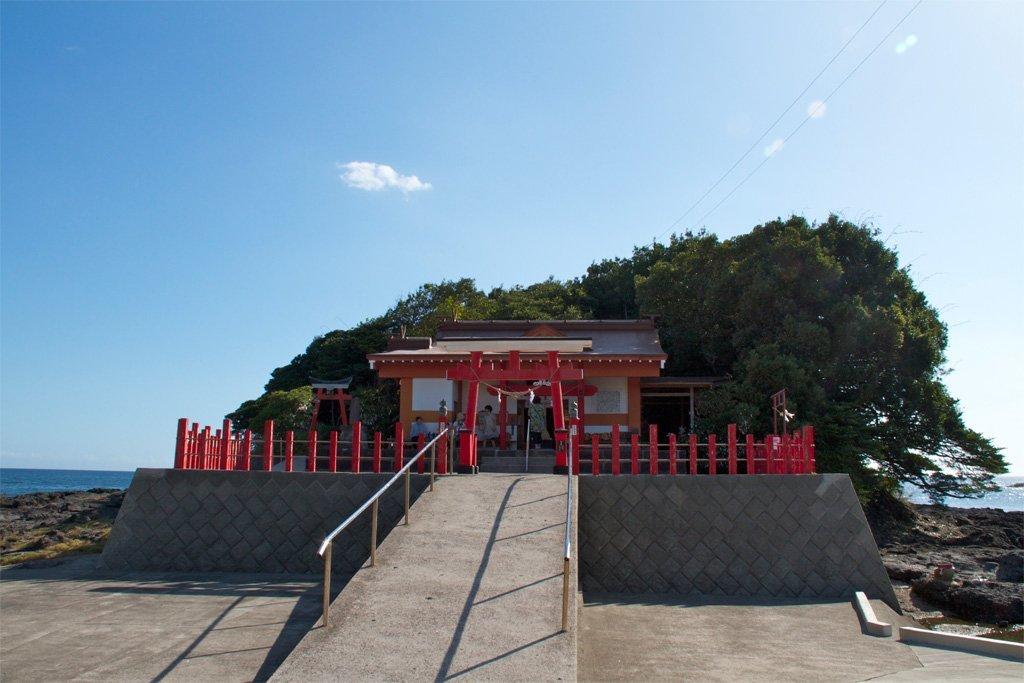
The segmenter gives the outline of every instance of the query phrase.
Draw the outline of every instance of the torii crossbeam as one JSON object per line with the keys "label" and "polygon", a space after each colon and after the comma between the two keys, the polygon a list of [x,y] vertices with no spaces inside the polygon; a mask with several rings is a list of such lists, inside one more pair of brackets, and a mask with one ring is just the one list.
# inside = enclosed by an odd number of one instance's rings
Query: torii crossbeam
{"label": "torii crossbeam", "polygon": [[482,351],[475,351],[470,353],[470,362],[460,364],[448,370],[445,377],[450,380],[469,381],[465,428],[461,429],[458,472],[475,472],[477,467],[476,448],[476,416],[480,381],[499,383],[505,381],[550,381],[556,445],[556,471],[564,472],[567,465],[566,438],[561,382],[566,381],[580,381],[584,378],[582,370],[561,364],[557,351],[548,351],[545,364],[537,364],[527,368],[521,366],[520,351],[510,351],[508,359],[497,367],[493,361],[485,365]]}

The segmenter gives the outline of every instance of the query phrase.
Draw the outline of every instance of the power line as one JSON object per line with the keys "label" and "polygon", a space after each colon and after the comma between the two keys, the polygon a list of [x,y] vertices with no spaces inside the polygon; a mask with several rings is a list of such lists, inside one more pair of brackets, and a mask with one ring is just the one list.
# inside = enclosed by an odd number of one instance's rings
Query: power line
{"label": "power line", "polygon": [[737,160],[680,216],[672,224],[656,237],[655,241],[677,225],[730,175],[735,168],[749,155],[782,119],[803,97],[825,72],[847,48],[885,4],[888,0],[882,0],[876,8],[807,85]]}
{"label": "power line", "polygon": [[[825,105],[836,93],[885,42],[914,11],[922,4],[924,0],[918,0],[911,8],[885,35],[874,47],[821,102],[819,106],[810,112],[790,134],[783,138],[780,147],[785,145],[817,112],[819,108]],[[738,184],[699,219],[696,223],[700,225],[712,213],[727,200],[738,190],[763,166],[772,158],[774,154],[766,157],[745,176]]]}

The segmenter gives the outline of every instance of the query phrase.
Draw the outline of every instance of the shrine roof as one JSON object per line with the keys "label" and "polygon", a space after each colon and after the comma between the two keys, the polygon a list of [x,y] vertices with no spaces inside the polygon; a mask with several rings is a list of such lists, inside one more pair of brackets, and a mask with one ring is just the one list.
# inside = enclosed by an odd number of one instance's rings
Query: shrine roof
{"label": "shrine roof", "polygon": [[556,350],[567,356],[580,358],[600,356],[667,358],[658,338],[657,329],[652,319],[632,320],[496,320],[446,321],[439,326],[436,339],[423,339],[421,343],[410,344],[408,338],[394,337],[387,351],[367,356],[370,360],[411,359],[416,357],[437,358],[441,356],[465,357],[472,350],[480,350],[486,353],[506,353],[510,350],[519,350],[525,354]]}

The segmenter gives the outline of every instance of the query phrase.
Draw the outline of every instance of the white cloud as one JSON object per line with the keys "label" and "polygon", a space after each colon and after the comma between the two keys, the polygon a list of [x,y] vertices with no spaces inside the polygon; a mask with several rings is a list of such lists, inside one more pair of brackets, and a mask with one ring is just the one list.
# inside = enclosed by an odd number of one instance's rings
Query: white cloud
{"label": "white cloud", "polygon": [[895,52],[900,55],[916,45],[918,41],[916,34],[910,34],[895,46]]}
{"label": "white cloud", "polygon": [[766,157],[770,157],[777,153],[784,145],[784,140],[780,138],[776,138],[771,144],[764,148],[764,154]]}
{"label": "white cloud", "polygon": [[367,191],[379,191],[391,188],[396,188],[405,193],[432,189],[431,183],[422,181],[416,175],[402,175],[389,165],[362,161],[353,161],[344,164],[339,163],[335,166],[344,172],[339,176],[348,186]]}
{"label": "white cloud", "polygon": [[808,105],[807,110],[807,114],[810,118],[817,119],[823,117],[827,110],[827,104],[824,102],[819,100],[815,100]]}

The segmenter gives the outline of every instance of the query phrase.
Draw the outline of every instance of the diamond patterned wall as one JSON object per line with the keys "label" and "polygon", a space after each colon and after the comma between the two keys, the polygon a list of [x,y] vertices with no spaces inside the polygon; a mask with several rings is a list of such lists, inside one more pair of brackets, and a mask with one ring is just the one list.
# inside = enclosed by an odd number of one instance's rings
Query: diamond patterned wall
{"label": "diamond patterned wall", "polygon": [[[127,570],[321,573],[324,566],[316,551],[325,534],[368,499],[392,474],[249,472],[140,469],[135,473],[102,556],[102,564],[109,569]],[[333,551],[333,567],[342,572],[354,572],[369,556],[370,516],[369,511],[336,539]],[[404,490],[400,481],[380,500],[378,544],[402,517]],[[414,501],[429,483],[429,476],[412,474],[410,499]]]}
{"label": "diamond patterned wall", "polygon": [[858,589],[898,610],[898,604],[862,509],[847,475],[822,475],[720,476],[580,476],[579,525],[581,587],[586,592],[823,599],[849,599]]}

